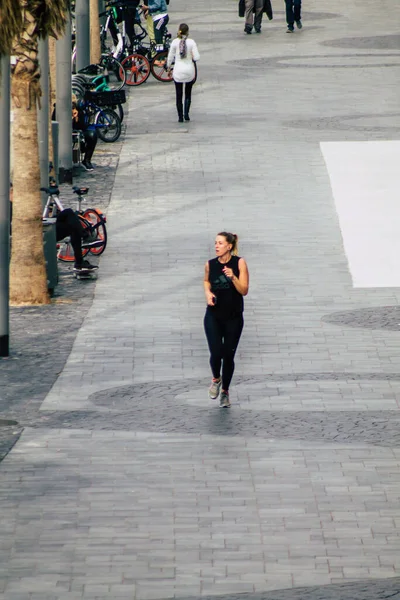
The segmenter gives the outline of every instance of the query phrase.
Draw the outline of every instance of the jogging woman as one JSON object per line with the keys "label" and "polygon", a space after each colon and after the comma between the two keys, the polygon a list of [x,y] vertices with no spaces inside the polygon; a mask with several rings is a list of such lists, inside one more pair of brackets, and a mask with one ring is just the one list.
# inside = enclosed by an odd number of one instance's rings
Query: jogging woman
{"label": "jogging woman", "polygon": [[[176,104],[179,122],[190,121],[189,113],[191,102],[191,97],[192,87],[195,81],[196,75],[195,63],[201,58],[194,40],[188,39],[189,31],[188,25],[183,23],[179,27],[178,36],[171,44],[167,61],[167,68],[171,69],[173,64],[173,78],[175,83],[176,95]],[[183,87],[185,83],[185,100],[183,108]]]}
{"label": "jogging woman", "polygon": [[238,238],[236,234],[221,231],[215,238],[215,248],[216,258],[209,260],[205,266],[204,288],[207,304],[206,313],[204,319],[204,326],[210,352],[210,364],[212,372],[212,381],[209,390],[209,397],[214,400],[220,396],[220,407],[230,407],[229,388],[234,371],[234,358],[243,328],[243,296],[247,295],[249,287],[249,275],[246,261],[237,255],[238,243]]}

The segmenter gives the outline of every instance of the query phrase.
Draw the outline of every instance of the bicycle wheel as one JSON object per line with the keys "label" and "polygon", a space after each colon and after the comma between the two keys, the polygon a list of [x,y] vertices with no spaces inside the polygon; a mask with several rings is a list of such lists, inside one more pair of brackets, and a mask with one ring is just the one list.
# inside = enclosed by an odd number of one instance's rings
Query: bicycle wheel
{"label": "bicycle wheel", "polygon": [[[89,249],[90,253],[97,256],[101,255],[104,251],[106,247],[107,243],[107,235],[106,226],[104,220],[96,209],[90,208],[85,210],[83,214],[83,218],[88,221],[97,233],[97,235],[94,241],[103,241],[102,245],[95,247]],[[92,237],[94,238],[94,234]]]}
{"label": "bicycle wheel", "polygon": [[121,123],[120,119],[116,113],[112,109],[105,108],[100,110],[96,114],[94,122],[98,127],[96,128],[98,135],[103,142],[111,143],[117,141],[120,136],[121,132]]}
{"label": "bicycle wheel", "polygon": [[111,55],[102,55],[100,62],[100,66],[103,68],[107,86],[109,90],[113,91],[117,91],[121,89],[125,84],[126,77],[124,69],[122,67],[120,62]]}
{"label": "bicycle wheel", "polygon": [[172,72],[167,71],[167,61],[168,51],[163,51],[157,53],[152,60],[150,65],[152,75],[159,81],[168,83],[173,81]]}
{"label": "bicycle wheel", "polygon": [[[61,241],[57,243],[57,257],[60,261],[65,262],[75,262],[75,257],[74,252],[70,241]],[[82,256],[85,257],[89,253],[89,249],[82,248]]]}
{"label": "bicycle wheel", "polygon": [[124,70],[126,78],[126,84],[130,86],[135,86],[140,85],[145,82],[148,78],[150,74],[150,64],[147,58],[139,53],[133,54],[125,58],[121,63],[122,69]]}
{"label": "bicycle wheel", "polygon": [[82,100],[84,96],[86,91],[84,87],[78,83],[72,82],[71,89],[72,89],[72,93],[76,96],[78,100]]}

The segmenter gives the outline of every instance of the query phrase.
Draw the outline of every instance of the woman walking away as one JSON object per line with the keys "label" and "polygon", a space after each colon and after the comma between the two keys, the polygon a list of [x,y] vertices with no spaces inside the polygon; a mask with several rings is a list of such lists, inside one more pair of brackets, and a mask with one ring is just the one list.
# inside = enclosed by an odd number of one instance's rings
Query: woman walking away
{"label": "woman walking away", "polygon": [[215,238],[215,248],[216,258],[209,260],[205,266],[204,288],[207,304],[206,313],[204,319],[204,327],[210,352],[210,364],[212,372],[212,380],[208,395],[212,399],[217,399],[220,395],[220,407],[230,407],[229,388],[234,371],[234,358],[243,328],[243,296],[247,295],[249,287],[249,275],[246,261],[237,255],[238,243],[238,238],[236,234],[221,231]]}
{"label": "woman walking away", "polygon": [[[175,83],[176,95],[176,103],[179,122],[190,121],[189,115],[192,87],[195,81],[196,75],[195,63],[201,58],[194,40],[188,39],[189,31],[188,25],[183,23],[179,26],[178,37],[171,43],[167,61],[167,69],[173,68],[173,78]],[[183,108],[183,86],[185,83],[185,100]]]}

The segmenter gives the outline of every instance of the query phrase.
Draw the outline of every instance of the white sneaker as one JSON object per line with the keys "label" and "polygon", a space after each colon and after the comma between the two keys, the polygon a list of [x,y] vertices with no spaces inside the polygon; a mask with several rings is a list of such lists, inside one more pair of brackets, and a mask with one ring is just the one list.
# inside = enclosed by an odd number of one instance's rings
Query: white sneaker
{"label": "white sneaker", "polygon": [[220,391],[222,380],[220,379],[218,380],[212,380],[211,385],[209,389],[209,395],[210,399],[214,399],[218,398]]}
{"label": "white sneaker", "polygon": [[229,398],[229,392],[226,391],[222,391],[220,397],[220,407],[222,408],[231,406]]}

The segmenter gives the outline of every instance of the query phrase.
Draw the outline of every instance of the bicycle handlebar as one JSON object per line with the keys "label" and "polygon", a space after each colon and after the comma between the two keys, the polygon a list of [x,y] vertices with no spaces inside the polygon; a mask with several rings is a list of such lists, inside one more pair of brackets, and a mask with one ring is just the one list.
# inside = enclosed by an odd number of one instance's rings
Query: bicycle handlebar
{"label": "bicycle handlebar", "polygon": [[132,6],[123,0],[110,0],[112,1],[107,2],[107,8],[119,8],[117,7],[124,8],[128,8]]}

